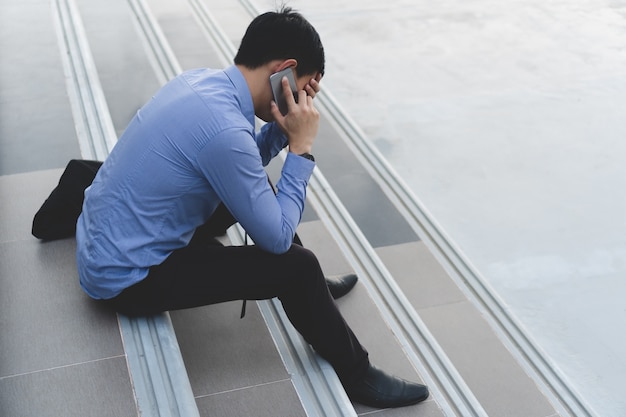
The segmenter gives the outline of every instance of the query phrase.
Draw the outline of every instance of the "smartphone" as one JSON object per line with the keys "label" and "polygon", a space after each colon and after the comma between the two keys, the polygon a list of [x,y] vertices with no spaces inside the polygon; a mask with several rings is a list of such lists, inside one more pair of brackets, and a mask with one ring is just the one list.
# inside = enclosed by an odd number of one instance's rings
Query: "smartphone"
{"label": "smartphone", "polygon": [[277,104],[280,111],[283,116],[287,114],[288,110],[287,102],[284,97],[282,85],[282,79],[285,75],[287,77],[296,102],[298,101],[297,87],[296,84],[293,71],[291,67],[270,75],[270,82],[273,94],[274,100]]}

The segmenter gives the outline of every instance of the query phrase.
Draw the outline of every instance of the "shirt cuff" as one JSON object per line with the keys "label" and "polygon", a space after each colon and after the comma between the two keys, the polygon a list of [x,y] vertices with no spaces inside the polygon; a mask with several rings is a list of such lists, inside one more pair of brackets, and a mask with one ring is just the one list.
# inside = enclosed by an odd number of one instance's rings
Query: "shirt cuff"
{"label": "shirt cuff", "polygon": [[288,152],[283,168],[283,171],[290,174],[295,177],[303,180],[308,181],[313,171],[315,166],[315,162],[297,155],[292,152]]}

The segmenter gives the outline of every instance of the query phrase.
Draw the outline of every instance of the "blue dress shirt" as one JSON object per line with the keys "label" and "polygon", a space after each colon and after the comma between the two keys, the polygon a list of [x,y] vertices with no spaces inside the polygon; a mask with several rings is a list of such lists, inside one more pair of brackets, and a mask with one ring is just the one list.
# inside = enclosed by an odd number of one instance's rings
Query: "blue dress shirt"
{"label": "blue dress shirt", "polygon": [[303,210],[307,184],[315,164],[289,152],[274,196],[263,167],[287,145],[287,139],[274,123],[266,124],[255,134],[253,102],[245,79],[237,67],[232,66],[224,70],[197,69],[183,73],[165,85],[134,117],[98,173],[92,185],[86,190],[83,210],[77,224],[77,263],[81,286],[92,298],[107,299],[116,296],[124,289],[144,279],[150,267],[159,264],[174,251],[188,244],[196,228],[206,221],[222,201],[259,247],[271,253],[280,254],[289,249]]}

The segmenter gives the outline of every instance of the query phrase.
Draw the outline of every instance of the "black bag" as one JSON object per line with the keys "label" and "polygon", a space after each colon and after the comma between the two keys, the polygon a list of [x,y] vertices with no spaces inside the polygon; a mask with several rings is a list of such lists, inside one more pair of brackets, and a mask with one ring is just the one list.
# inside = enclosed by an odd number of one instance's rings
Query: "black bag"
{"label": "black bag", "polygon": [[52,240],[70,237],[75,235],[77,221],[82,209],[85,189],[90,186],[102,164],[100,161],[82,160],[71,160],[66,167],[57,186],[46,200],[34,217],[32,227],[32,234],[39,239]]}

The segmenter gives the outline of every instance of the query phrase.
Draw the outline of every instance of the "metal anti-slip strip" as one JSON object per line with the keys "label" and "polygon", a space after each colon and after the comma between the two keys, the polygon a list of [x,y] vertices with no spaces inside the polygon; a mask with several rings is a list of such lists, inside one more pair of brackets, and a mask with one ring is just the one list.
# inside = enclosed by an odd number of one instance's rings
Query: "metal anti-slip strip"
{"label": "metal anti-slip strip", "polygon": [[183,71],[181,68],[163,33],[154,18],[148,7],[143,0],[127,0],[136,18],[150,52],[149,56],[152,60],[155,66],[155,73],[158,78],[162,85]]}
{"label": "metal anti-slip strip", "polygon": [[[118,319],[139,415],[150,417],[200,417],[170,319],[167,313],[146,318],[130,318],[119,315]],[[83,158],[88,159],[104,160],[116,141],[114,128],[89,47],[80,15],[72,0],[53,0],[52,5],[53,16],[56,26],[64,68],[67,79],[69,95]]]}
{"label": "metal anti-slip strip", "polygon": [[53,19],[55,23],[57,35],[62,53],[62,60],[67,82],[68,93],[72,110],[82,156],[86,158],[103,160],[112,148],[116,139],[112,121],[106,104],[93,59],[89,50],[83,25],[74,2],[70,0],[57,0],[52,2]]}

